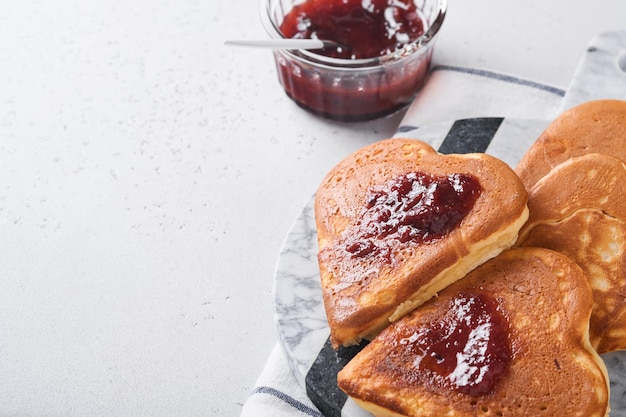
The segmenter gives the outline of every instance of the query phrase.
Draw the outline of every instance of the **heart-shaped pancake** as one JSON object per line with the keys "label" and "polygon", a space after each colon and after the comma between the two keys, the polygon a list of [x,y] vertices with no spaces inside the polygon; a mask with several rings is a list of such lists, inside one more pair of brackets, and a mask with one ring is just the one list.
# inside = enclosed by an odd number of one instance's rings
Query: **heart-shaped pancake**
{"label": "heart-shaped pancake", "polygon": [[388,139],[365,147],[344,159],[328,173],[316,193],[315,210],[319,249],[319,262],[323,296],[333,346],[350,345],[372,337],[389,324],[423,303],[479,265],[513,245],[520,229],[528,217],[527,194],[522,183],[511,168],[499,159],[484,154],[442,155],[422,141],[410,139]]}
{"label": "heart-shaped pancake", "polygon": [[609,388],[607,370],[602,360],[590,344],[588,329],[593,300],[592,291],[580,267],[565,255],[543,248],[518,248],[506,251],[472,271],[464,278],[441,291],[439,295],[388,327],[350,361],[338,375],[338,385],[362,407],[380,417],[399,416],[430,417],[451,416],[464,417],[481,416],[568,416],[603,417],[608,415]]}
{"label": "heart-shaped pancake", "polygon": [[567,160],[555,167],[529,190],[529,219],[520,232],[518,246],[534,246],[552,249],[567,255],[579,264],[588,278],[594,293],[594,307],[591,319],[591,344],[601,353],[626,349],[626,203],[626,164],[620,160],[604,154],[589,154]]}
{"label": "heart-shaped pancake", "polygon": [[606,99],[587,102],[566,111],[559,115],[545,130],[524,155],[515,170],[528,190],[542,177],[558,164],[570,158],[590,153],[603,153],[617,158],[626,161],[626,101]]}

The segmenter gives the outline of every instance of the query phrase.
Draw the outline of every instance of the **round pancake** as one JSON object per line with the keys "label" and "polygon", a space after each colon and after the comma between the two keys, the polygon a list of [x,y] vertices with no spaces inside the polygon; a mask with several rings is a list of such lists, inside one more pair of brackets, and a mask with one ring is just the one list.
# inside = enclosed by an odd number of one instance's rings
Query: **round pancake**
{"label": "round pancake", "polygon": [[601,353],[626,349],[626,272],[625,249],[626,245],[624,229],[626,218],[626,165],[623,161],[604,154],[588,154],[569,159],[558,165],[542,178],[529,192],[529,219],[522,229],[516,246],[538,246],[557,250],[569,256],[579,264],[589,278],[594,294],[594,307],[591,319],[591,338],[593,346]]}
{"label": "round pancake", "polygon": [[591,208],[599,209],[612,216],[626,221],[626,165],[623,161],[604,154],[588,154],[567,160],[555,167],[540,180],[536,185],[529,190],[529,217],[527,222],[520,231],[520,241],[538,223],[542,223],[559,221],[568,216],[578,209]]}
{"label": "round pancake", "polygon": [[[544,248],[519,248],[506,251],[482,265],[426,303],[386,329],[348,363],[338,376],[338,385],[360,405],[378,416],[404,416],[437,417],[446,415],[464,417],[481,415],[514,417],[519,416],[569,416],[600,417],[608,415],[609,389],[607,371],[603,361],[589,343],[588,325],[593,302],[591,289],[580,267],[564,255]],[[461,294],[470,294],[474,292],[490,294],[497,300],[501,314],[508,318],[508,335],[512,354],[507,368],[488,391],[477,395],[460,391],[446,382],[453,374],[433,374],[421,367],[425,360],[423,340],[430,340],[430,332],[449,312],[451,302]],[[457,350],[456,345],[441,345],[442,351],[433,351],[427,357],[446,357],[445,349]],[[481,375],[492,376],[487,368]],[[489,343],[491,332],[488,338],[481,339],[485,344]]]}
{"label": "round pancake", "polygon": [[588,102],[573,108],[561,114],[550,124],[525,154],[515,169],[515,170],[528,190],[542,177],[558,164],[570,158],[590,153],[604,153],[622,160],[626,160],[626,101],[616,100],[597,100]]}
{"label": "round pancake", "polygon": [[626,222],[604,214],[601,210],[581,209],[559,222],[536,225],[521,244],[522,246],[541,247],[555,250],[571,258],[583,269],[593,291],[594,305],[590,321],[590,338],[592,346],[601,354],[626,348],[626,275]]}

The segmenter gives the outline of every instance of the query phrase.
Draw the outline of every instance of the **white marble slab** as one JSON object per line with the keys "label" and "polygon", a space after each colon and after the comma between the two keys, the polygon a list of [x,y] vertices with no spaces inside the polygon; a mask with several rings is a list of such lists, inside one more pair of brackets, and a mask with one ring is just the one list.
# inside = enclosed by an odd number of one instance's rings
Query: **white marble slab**
{"label": "white marble slab", "polygon": [[626,31],[610,31],[600,34],[591,41],[580,62],[562,103],[561,112],[585,102],[600,99],[615,99],[626,100]]}

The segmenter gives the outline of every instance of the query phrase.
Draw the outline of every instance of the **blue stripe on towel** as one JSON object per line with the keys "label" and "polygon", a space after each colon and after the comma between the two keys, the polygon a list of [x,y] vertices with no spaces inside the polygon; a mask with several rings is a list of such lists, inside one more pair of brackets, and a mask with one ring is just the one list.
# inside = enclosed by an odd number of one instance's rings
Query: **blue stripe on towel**
{"label": "blue stripe on towel", "polygon": [[264,386],[260,386],[255,388],[252,395],[261,393],[273,396],[286,403],[295,409],[306,415],[313,417],[324,417],[322,413],[308,406],[288,395],[276,389],[270,387]]}
{"label": "blue stripe on towel", "polygon": [[432,71],[446,70],[469,74],[502,81],[519,85],[521,85],[537,89],[562,97],[565,95],[565,90],[559,88],[544,84],[503,74],[490,71],[472,68],[450,66],[446,65],[438,65],[432,68]]}

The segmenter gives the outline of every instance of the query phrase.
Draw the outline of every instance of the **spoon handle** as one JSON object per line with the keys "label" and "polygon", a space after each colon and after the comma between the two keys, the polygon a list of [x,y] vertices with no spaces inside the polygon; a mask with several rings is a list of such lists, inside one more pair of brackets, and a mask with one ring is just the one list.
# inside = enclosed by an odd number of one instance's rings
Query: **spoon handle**
{"label": "spoon handle", "polygon": [[267,40],[228,40],[223,43],[227,46],[254,47],[260,48],[281,49],[322,49],[325,45],[324,41],[315,39],[269,39]]}

